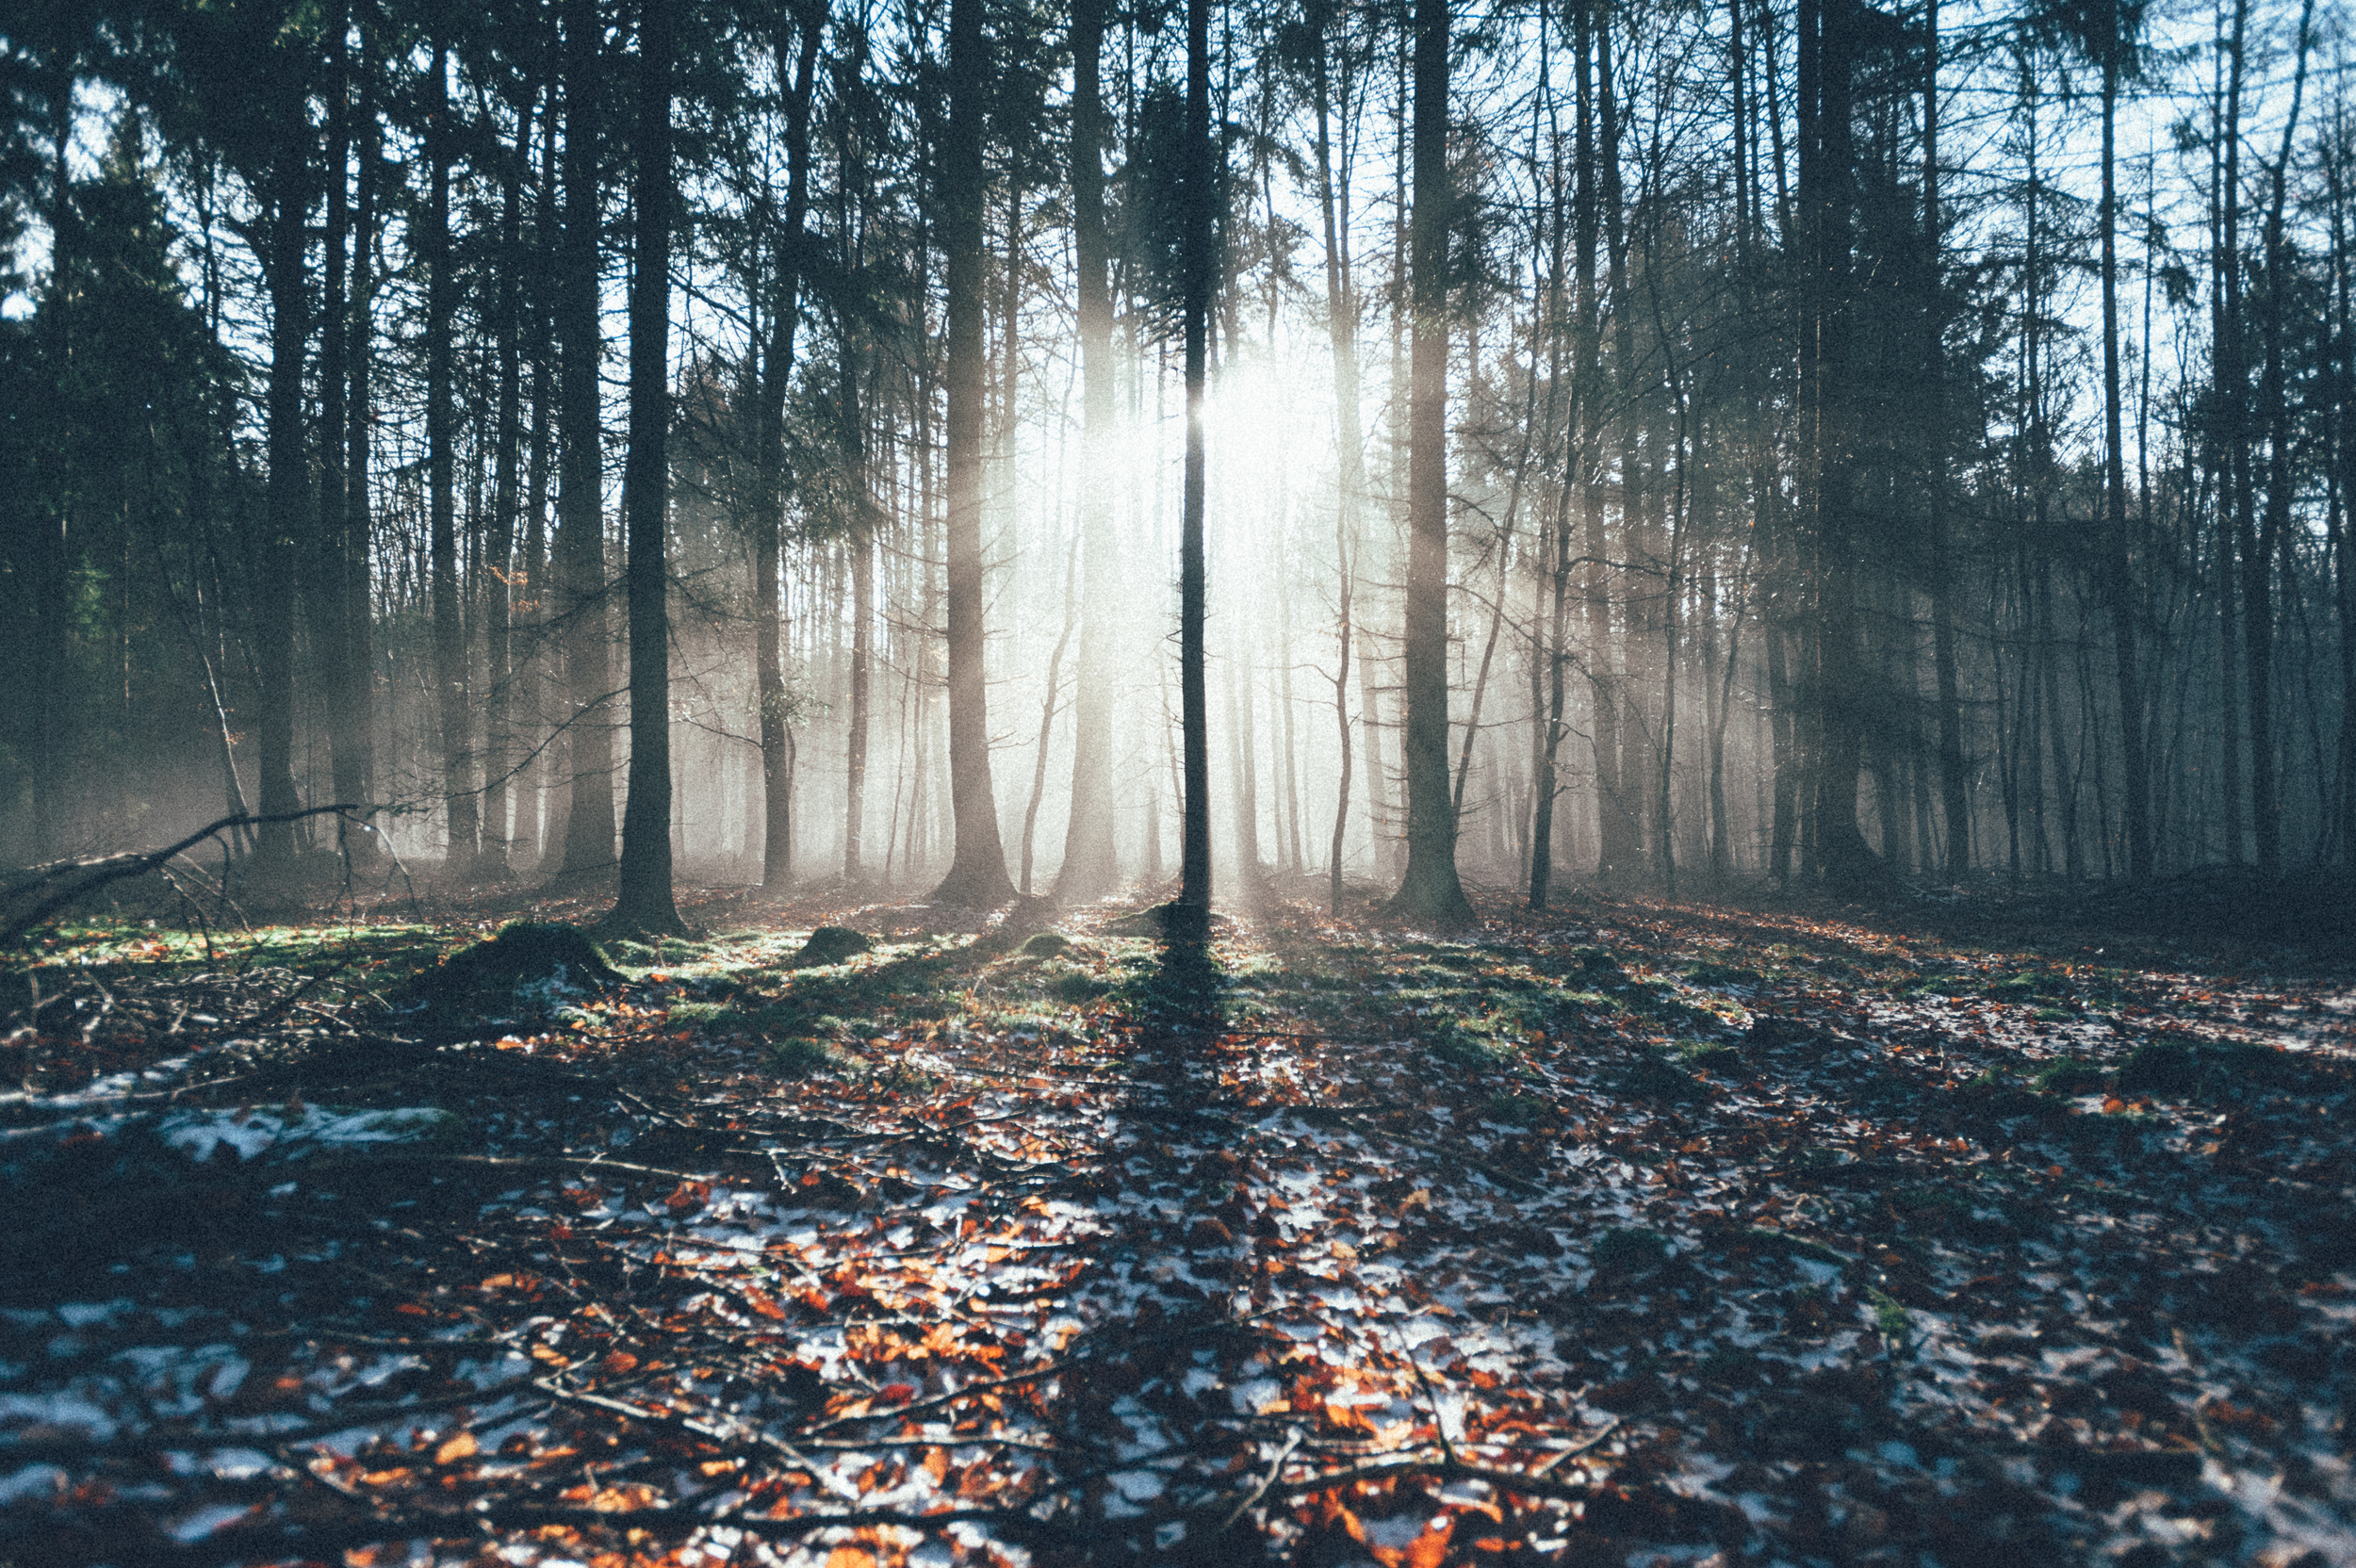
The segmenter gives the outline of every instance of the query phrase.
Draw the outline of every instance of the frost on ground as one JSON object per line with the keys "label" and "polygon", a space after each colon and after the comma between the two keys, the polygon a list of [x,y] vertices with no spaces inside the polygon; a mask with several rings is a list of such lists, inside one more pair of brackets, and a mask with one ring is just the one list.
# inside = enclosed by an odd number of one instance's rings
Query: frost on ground
{"label": "frost on ground", "polygon": [[[2346,1457],[2356,1277],[2348,978],[2308,961],[2137,953],[2073,935],[2001,950],[1881,920],[1591,902],[1553,917],[1504,913],[1446,939],[1327,919],[1275,898],[1196,952],[1127,934],[1119,908],[1072,913],[1052,939],[915,906],[794,909],[794,923],[620,956],[630,985],[565,1009],[551,1031],[426,1046],[363,1000],[293,1010],[299,964],[192,1015],[171,999],[207,982],[171,955],[61,940],[36,972],[48,1004],[5,1026],[13,1081],[0,1161],[12,1217],[0,1276],[0,1560],[253,1562],[1323,1562],[2092,1564],[2356,1562],[2356,1484]],[[793,965],[819,923],[873,933],[875,949],[819,969]]]}

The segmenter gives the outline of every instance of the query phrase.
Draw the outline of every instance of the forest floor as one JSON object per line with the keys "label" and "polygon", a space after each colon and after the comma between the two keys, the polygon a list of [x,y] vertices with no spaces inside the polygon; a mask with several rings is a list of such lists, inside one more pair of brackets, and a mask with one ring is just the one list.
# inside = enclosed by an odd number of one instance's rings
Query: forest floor
{"label": "forest floor", "polygon": [[[2150,910],[1906,895],[1873,908],[1575,898],[1549,915],[1488,905],[1479,929],[1437,939],[1321,912],[1307,884],[1221,923],[1207,949],[1166,946],[1126,904],[977,917],[917,906],[687,898],[702,939],[608,950],[627,980],[597,988],[573,971],[495,986],[444,960],[512,916],[587,921],[590,903],[447,905],[433,919],[193,935],[124,924],[63,930],[0,976],[0,1563],[1350,1563],[2327,1564],[2355,1563],[2356,964],[2211,923],[2180,939]],[[813,927],[861,930],[872,951],[796,968]]]}

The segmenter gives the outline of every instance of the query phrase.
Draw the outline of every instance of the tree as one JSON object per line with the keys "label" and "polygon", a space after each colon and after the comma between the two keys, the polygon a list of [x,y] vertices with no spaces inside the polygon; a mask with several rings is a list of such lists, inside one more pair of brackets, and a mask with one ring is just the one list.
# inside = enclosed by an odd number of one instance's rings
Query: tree
{"label": "tree", "polygon": [[446,868],[456,874],[471,872],[479,848],[479,798],[473,787],[466,649],[458,574],[455,509],[456,421],[452,372],[457,292],[450,230],[450,176],[456,155],[450,126],[449,0],[434,0],[431,14],[430,79],[425,88],[429,182],[423,247],[428,274],[425,324],[427,478],[430,515],[434,669],[446,818]]}
{"label": "tree", "polygon": [[950,776],[955,832],[953,867],[933,893],[934,902],[964,907],[991,907],[1014,896],[1014,887],[1006,872],[990,765],[986,673],[985,568],[982,545],[982,477],[986,371],[983,236],[986,196],[982,132],[987,104],[989,59],[982,26],[982,0],[951,0],[947,67],[949,115],[940,159],[941,236],[947,269],[946,420],[944,434]]}
{"label": "tree", "polygon": [[1409,515],[1411,541],[1405,615],[1406,758],[1408,792],[1408,860],[1402,883],[1388,906],[1396,915],[1441,924],[1468,923],[1475,916],[1460,882],[1455,861],[1456,825],[1448,770],[1447,610],[1448,518],[1447,436],[1448,332],[1448,240],[1452,219],[1448,160],[1449,26],[1447,0],[1415,0],[1414,34],[1414,207],[1412,220],[1409,451]]}
{"label": "tree", "polygon": [[670,239],[676,180],[672,153],[673,0],[642,0],[633,139],[634,236],[630,302],[630,330],[629,445],[624,479],[629,633],[630,751],[616,903],[601,923],[607,931],[684,935],[673,897],[670,658],[666,547],[668,491]]}
{"label": "tree", "polygon": [[795,30],[799,41],[789,75],[785,31],[781,27],[774,55],[781,90],[786,93],[788,185],[783,220],[772,242],[767,335],[761,376],[754,530],[755,661],[763,792],[762,885],[772,895],[784,893],[791,882],[793,747],[787,729],[787,697],[779,657],[780,610],[779,555],[784,502],[785,403],[799,315],[799,280],[809,199],[810,120],[816,61],[825,18],[820,7],[806,5]]}
{"label": "tree", "polygon": [[602,25],[597,0],[565,0],[564,211],[551,315],[561,363],[559,522],[555,568],[564,618],[565,724],[570,773],[561,874],[581,875],[599,873],[615,863],[612,736],[609,725],[609,625],[603,519],[603,466],[599,382],[603,347],[598,317],[600,217],[598,72]]}
{"label": "tree", "polygon": [[1186,445],[1184,457],[1180,574],[1182,780],[1181,887],[1165,921],[1170,936],[1197,941],[1207,936],[1212,892],[1210,781],[1204,632],[1207,604],[1205,541],[1206,467],[1204,409],[1216,199],[1209,106],[1208,0],[1188,0],[1183,207],[1183,320],[1186,388]]}
{"label": "tree", "polygon": [[1112,433],[1115,424],[1112,303],[1104,204],[1103,151],[1106,131],[1101,87],[1101,62],[1105,23],[1105,0],[1073,0],[1072,26],[1073,74],[1070,143],[1076,318],[1082,364],[1083,420],[1079,509],[1082,613],[1075,701],[1072,800],[1062,865],[1055,885],[1056,898],[1072,903],[1098,898],[1118,880],[1111,776],[1112,678],[1117,617],[1112,478]]}

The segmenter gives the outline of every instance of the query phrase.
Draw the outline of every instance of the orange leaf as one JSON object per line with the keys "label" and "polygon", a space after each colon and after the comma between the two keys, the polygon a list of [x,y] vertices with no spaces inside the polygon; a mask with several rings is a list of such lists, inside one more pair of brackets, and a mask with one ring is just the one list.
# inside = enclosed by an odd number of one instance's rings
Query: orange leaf
{"label": "orange leaf", "polygon": [[436,1464],[448,1465],[474,1455],[479,1451],[476,1436],[470,1431],[462,1431],[438,1446],[434,1457]]}
{"label": "orange leaf", "polygon": [[875,1560],[873,1554],[861,1548],[845,1546],[833,1549],[826,1560],[826,1568],[875,1568]]}
{"label": "orange leaf", "polygon": [[744,1293],[744,1298],[753,1309],[763,1316],[775,1319],[782,1319],[786,1315],[783,1309],[773,1299],[759,1289],[747,1287]]}
{"label": "orange leaf", "polygon": [[1439,1520],[1436,1528],[1428,1525],[1425,1532],[1408,1546],[1401,1560],[1401,1568],[1438,1568],[1446,1558],[1454,1522],[1453,1515]]}

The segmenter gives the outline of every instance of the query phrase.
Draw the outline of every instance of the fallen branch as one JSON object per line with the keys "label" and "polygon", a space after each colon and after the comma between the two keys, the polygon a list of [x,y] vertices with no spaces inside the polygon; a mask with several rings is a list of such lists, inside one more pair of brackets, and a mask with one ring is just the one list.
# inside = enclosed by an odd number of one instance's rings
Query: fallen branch
{"label": "fallen branch", "polygon": [[346,814],[361,808],[345,803],[270,814],[237,813],[223,817],[164,848],[56,863],[37,870],[34,875],[0,895],[0,902],[14,902],[62,877],[82,874],[80,878],[49,893],[22,914],[0,925],[0,946],[11,945],[59,910],[99,888],[154,871],[198,843],[235,827],[285,824],[327,814]]}

